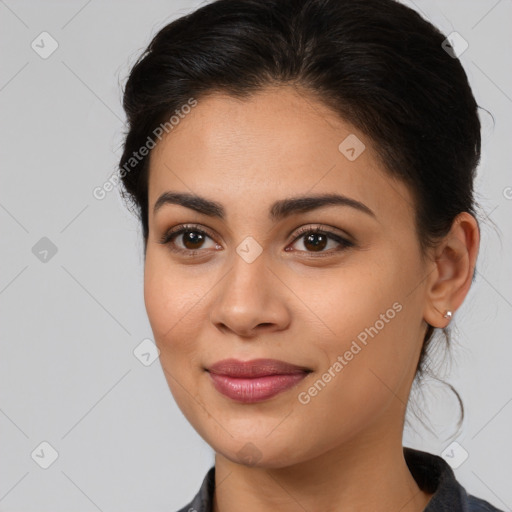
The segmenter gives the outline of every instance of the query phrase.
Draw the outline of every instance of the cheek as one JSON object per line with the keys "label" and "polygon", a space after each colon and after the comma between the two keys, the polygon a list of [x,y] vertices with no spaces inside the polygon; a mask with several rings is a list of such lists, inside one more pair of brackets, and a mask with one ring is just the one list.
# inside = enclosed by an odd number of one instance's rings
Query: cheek
{"label": "cheek", "polygon": [[[319,407],[332,407],[333,402],[343,406],[342,416],[348,410],[373,413],[391,400],[414,369],[420,345],[415,333],[420,333],[419,313],[421,304],[418,295],[410,294],[417,274],[414,268],[407,267],[394,253],[385,258],[381,252],[379,261],[366,261],[364,266],[343,271],[338,276],[339,286],[332,286],[332,275],[328,282],[318,281],[316,292],[310,287],[307,296],[308,313],[307,318],[318,320],[304,325],[302,331],[315,347],[321,357],[321,363],[318,368],[318,378],[313,388],[300,388],[307,393],[304,401],[316,402]],[[398,394],[403,401],[407,402],[407,395],[400,390]]]}
{"label": "cheek", "polygon": [[144,300],[146,309],[155,337],[158,337],[160,342],[165,342],[166,338],[172,339],[175,331],[191,325],[188,319],[198,312],[198,308],[193,308],[201,299],[200,289],[188,277],[184,277],[186,273],[171,264],[169,259],[158,250],[152,251],[148,249],[144,272]]}
{"label": "cheek", "polygon": [[[352,315],[356,325],[345,321],[342,313],[338,318],[335,331],[341,334],[335,339],[324,338],[315,345],[324,363],[319,367],[313,379],[301,386],[297,393],[297,418],[303,418],[306,422],[309,433],[313,438],[323,439],[322,443],[338,443],[342,437],[348,440],[390,408],[395,411],[404,409],[407,402],[407,391],[403,385],[411,374],[414,364],[414,343],[404,341],[404,324],[409,320],[399,315],[407,315],[404,308],[398,312],[393,309],[388,318],[388,323],[375,316],[375,312],[386,312],[389,308],[380,308],[378,301],[370,302]],[[324,422],[317,422],[316,418],[325,418]],[[299,423],[295,426],[300,433],[301,428]],[[315,417],[315,421],[308,420]]]}
{"label": "cheek", "polygon": [[363,342],[376,332],[373,327],[376,323],[379,334],[389,331],[389,325],[398,321],[400,305],[393,307],[395,303],[400,302],[403,297],[399,280],[394,279],[392,269],[378,262],[371,261],[369,257],[360,263],[354,258],[354,264],[327,272],[322,275],[313,271],[309,276],[289,274],[286,279],[289,286],[301,300],[296,303],[299,308],[295,312],[295,321],[300,327],[301,332],[307,331],[307,338],[302,341],[314,345],[332,356],[334,352],[339,355],[350,348],[351,341],[359,338]]}
{"label": "cheek", "polygon": [[200,375],[200,363],[196,340],[200,338],[199,333],[200,327],[205,320],[200,318],[201,312],[200,301],[202,297],[197,288],[184,273],[170,266],[169,259],[147,251],[144,275],[144,302],[156,345],[160,351],[160,363],[170,390],[178,406],[187,417],[193,417],[196,413],[194,406],[195,401],[190,398],[196,394],[196,380]]}
{"label": "cheek", "polygon": [[160,351],[160,358],[164,369],[176,371],[189,366],[193,363],[198,331],[205,320],[201,302],[204,295],[199,287],[184,272],[170,266],[169,259],[157,254],[153,254],[148,251],[146,258],[144,277],[144,301],[148,317],[156,343]]}

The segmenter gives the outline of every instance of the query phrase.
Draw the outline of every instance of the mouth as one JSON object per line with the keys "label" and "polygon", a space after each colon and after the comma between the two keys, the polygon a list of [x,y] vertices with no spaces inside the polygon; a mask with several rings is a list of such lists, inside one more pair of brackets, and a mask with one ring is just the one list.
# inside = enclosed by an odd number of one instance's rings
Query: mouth
{"label": "mouth", "polygon": [[206,369],[216,390],[231,399],[243,403],[251,403],[264,401],[295,386],[313,371],[308,368],[273,359],[257,359],[245,362],[234,359],[228,359],[217,362]]}

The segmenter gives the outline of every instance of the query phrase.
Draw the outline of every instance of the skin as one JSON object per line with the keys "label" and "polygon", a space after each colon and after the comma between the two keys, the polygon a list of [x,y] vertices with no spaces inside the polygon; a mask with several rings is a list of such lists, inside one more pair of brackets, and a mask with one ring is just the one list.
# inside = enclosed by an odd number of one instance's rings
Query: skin
{"label": "skin", "polygon": [[[423,258],[414,224],[414,200],[406,185],[388,176],[369,138],[299,89],[285,86],[266,89],[244,100],[217,93],[206,96],[151,153],[149,180],[149,224],[144,281],[145,304],[169,388],[187,420],[215,451],[214,512],[234,512],[242,502],[245,512],[279,511],[422,511],[432,496],[420,490],[404,462],[402,443],[405,409],[428,322],[441,329],[449,324],[443,312],[457,310],[469,290],[479,246],[478,224],[468,212],[458,215],[449,234]],[[262,403],[240,404],[215,391],[205,367],[231,356],[238,359],[275,358],[314,370],[294,387]],[[335,192],[357,200],[369,207],[376,217],[347,206],[327,206],[272,222],[268,213],[273,202],[287,197]],[[299,393],[307,391],[366,328],[372,326],[396,302],[403,307],[306,405],[298,400]],[[162,193],[169,191],[194,193],[222,204],[227,216],[222,221],[177,204],[164,204],[155,214],[152,207]],[[158,241],[169,229],[185,224],[195,224],[214,235],[186,245],[182,234],[174,238],[174,246],[198,254],[191,256],[177,253]],[[297,228],[322,225],[355,243],[346,249],[332,238],[317,251],[304,234],[297,238]],[[367,148],[352,162],[337,147],[349,134],[355,134]],[[249,264],[235,250],[250,235],[263,251]],[[252,453],[252,463],[240,457],[239,451]]]}

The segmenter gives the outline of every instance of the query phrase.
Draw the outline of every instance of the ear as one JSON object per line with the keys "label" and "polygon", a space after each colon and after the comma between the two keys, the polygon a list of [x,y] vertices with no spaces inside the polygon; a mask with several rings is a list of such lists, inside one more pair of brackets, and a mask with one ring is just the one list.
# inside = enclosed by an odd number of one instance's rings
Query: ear
{"label": "ear", "polygon": [[454,220],[450,231],[434,250],[434,257],[433,266],[427,279],[426,298],[424,313],[424,321],[435,327],[444,328],[449,324],[451,318],[444,318],[446,311],[451,311],[452,315],[462,303],[468,292],[471,285],[480,243],[480,236],[478,224],[475,218],[467,212],[462,212]]}

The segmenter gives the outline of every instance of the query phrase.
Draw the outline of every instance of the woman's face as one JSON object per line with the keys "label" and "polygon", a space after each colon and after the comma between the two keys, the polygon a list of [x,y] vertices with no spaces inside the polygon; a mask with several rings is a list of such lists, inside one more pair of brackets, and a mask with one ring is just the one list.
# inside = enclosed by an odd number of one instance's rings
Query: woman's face
{"label": "woman's face", "polygon": [[[216,452],[231,460],[267,467],[283,467],[307,460],[359,440],[379,443],[388,438],[401,439],[403,415],[426,327],[424,317],[427,264],[422,262],[414,221],[413,199],[407,187],[386,175],[368,138],[310,97],[291,88],[266,89],[246,101],[217,93],[202,99],[152,151],[149,181],[149,231],[145,267],[145,303],[167,381],[177,404],[194,428]],[[276,359],[310,370],[284,391],[267,398],[245,403],[218,391],[208,369],[216,362],[230,358],[245,361],[262,358]],[[155,213],[154,205],[163,193],[195,195],[216,204],[217,208],[195,201],[187,207],[177,201],[162,202]],[[343,196],[353,201],[324,203],[311,201],[282,203],[302,197],[320,197],[328,194]],[[167,244],[158,243],[169,230],[187,226],[189,231],[169,238]],[[299,232],[321,227],[322,233]]]}

